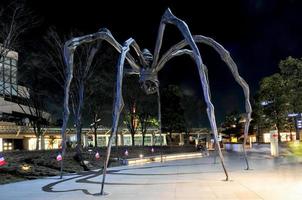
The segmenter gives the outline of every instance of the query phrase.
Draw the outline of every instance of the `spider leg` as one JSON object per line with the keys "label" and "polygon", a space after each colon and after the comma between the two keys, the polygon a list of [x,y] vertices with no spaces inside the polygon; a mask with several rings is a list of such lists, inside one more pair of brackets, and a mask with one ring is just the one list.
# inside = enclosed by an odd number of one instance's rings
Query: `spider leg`
{"label": "spider leg", "polygon": [[[212,130],[214,134],[214,139],[217,146],[222,166],[226,176],[226,180],[230,179],[229,178],[224,162],[224,160],[218,140],[218,134],[213,104],[212,103],[210,97],[208,84],[206,75],[200,53],[188,27],[185,22],[177,18],[171,13],[170,9],[167,9],[167,10],[163,16],[160,25],[159,34],[159,38],[157,41],[155,53],[154,57],[155,55],[156,59],[158,59],[158,54],[161,46],[163,33],[165,28],[164,24],[171,24],[176,26],[184,37],[186,42],[188,43],[192,50],[193,54],[194,61],[195,61],[198,68],[200,78],[205,99],[207,106],[207,112],[211,127]],[[154,62],[157,63],[157,60]]]}
{"label": "spider leg", "polygon": [[[69,116],[70,112],[69,107],[69,101],[70,85],[73,78],[73,68],[74,54],[75,48],[68,48],[66,44],[64,46],[64,60],[67,67],[66,70],[67,74],[66,75],[66,79],[64,89],[64,105],[63,118],[63,122],[61,130],[62,140],[62,157],[63,159],[65,155],[66,143],[66,130]],[[62,158],[60,165],[60,177],[62,180],[63,174],[63,160]]]}
{"label": "spider leg", "polygon": [[163,140],[162,137],[162,133],[161,129],[162,131],[161,118],[161,102],[160,97],[159,82],[157,82],[156,93],[157,91],[157,97],[158,113],[158,122],[159,126],[160,140],[160,160],[162,164],[163,160],[163,153],[162,144]]}
{"label": "spider leg", "polygon": [[123,72],[124,64],[126,57],[126,55],[130,49],[130,47],[134,42],[133,38],[129,38],[124,44],[122,48],[120,56],[116,68],[117,66],[117,75],[116,92],[114,104],[113,118],[113,122],[111,134],[108,144],[107,151],[107,155],[104,163],[103,176],[101,190],[101,195],[105,194],[104,193],[104,186],[106,175],[109,159],[111,151],[112,141],[113,143],[113,138],[117,136],[118,125],[120,114],[123,108],[124,104],[122,96],[122,90]]}
{"label": "spider leg", "polygon": [[[245,120],[244,137],[243,148],[244,156],[246,164],[246,170],[250,169],[246,151],[245,146],[247,139],[249,127],[251,119],[252,108],[251,105],[249,98],[250,98],[250,94],[249,87],[245,80],[241,77],[238,71],[238,68],[236,64],[232,58],[227,50],[221,45],[217,42],[211,38],[200,35],[194,35],[193,38],[196,43],[202,43],[207,45],[213,48],[219,54],[221,58],[226,64],[229,68],[235,80],[242,88],[244,93],[245,99],[246,121]],[[170,48],[162,57],[157,66],[156,71],[159,71],[164,65],[164,64],[172,58],[171,55],[172,55],[179,51],[183,48],[188,45],[188,43],[185,39]]]}
{"label": "spider leg", "polygon": [[[178,50],[172,53],[173,54],[168,54],[165,60],[166,60],[166,62],[170,60],[172,58],[178,56],[185,55],[189,55],[194,61],[194,56],[192,51],[188,49],[181,49],[179,50]],[[208,75],[208,70],[206,65],[204,64],[203,63],[203,68],[205,72],[207,83],[209,88],[210,88],[209,80]],[[218,150],[215,146],[215,150],[217,153],[217,154],[215,152],[214,156],[214,164],[216,164],[216,159],[217,155],[218,154],[219,156]],[[211,98],[211,93],[209,89],[209,94],[210,100]]]}
{"label": "spider leg", "polygon": [[[121,53],[122,47],[115,39],[109,30],[105,28],[101,28],[98,32],[91,34],[79,37],[74,38],[66,42],[65,45],[69,48],[74,48],[74,51],[80,44],[90,43],[95,41],[104,40],[108,42],[111,45],[120,53]],[[141,62],[139,65],[135,60],[128,52],[126,58],[132,69],[139,72],[140,68],[140,65],[146,65],[146,62],[138,45],[135,41],[130,45],[133,47]]]}
{"label": "spider leg", "polygon": [[[66,79],[64,89],[64,101],[63,122],[61,131],[62,139],[62,157],[64,158],[66,146],[66,130],[69,117],[70,113],[69,106],[69,101],[70,85],[73,78],[74,62],[74,53],[77,47],[81,45],[86,43],[90,43],[96,41],[105,40],[110,44],[120,53],[122,52],[123,48],[115,39],[112,35],[108,29],[102,28],[98,32],[91,34],[79,37],[74,38],[70,40],[65,43],[63,52],[64,56],[64,61],[66,65]],[[133,73],[139,73],[140,69],[140,65],[136,63],[134,58],[127,52],[126,58],[128,62],[132,68]],[[131,44],[138,56],[141,62],[140,64],[145,65],[146,63],[143,57],[140,48],[134,40]],[[60,164],[60,176],[62,179],[63,169],[63,159]]]}

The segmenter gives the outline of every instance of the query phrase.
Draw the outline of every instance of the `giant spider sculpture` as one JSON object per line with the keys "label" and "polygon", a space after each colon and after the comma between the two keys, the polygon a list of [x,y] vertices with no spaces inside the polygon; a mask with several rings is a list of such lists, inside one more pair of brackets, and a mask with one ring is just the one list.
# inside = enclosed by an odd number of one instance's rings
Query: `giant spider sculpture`
{"label": "giant spider sculpture", "polygon": [[[227,50],[213,39],[200,35],[192,35],[186,23],[173,15],[169,8],[167,9],[162,17],[159,27],[158,36],[156,42],[155,50],[153,56],[147,49],[141,50],[134,39],[130,38],[122,45],[117,42],[108,29],[101,29],[96,33],[74,38],[66,42],[64,48],[64,57],[67,68],[67,79],[65,83],[64,112],[62,130],[62,155],[64,158],[66,143],[66,136],[65,132],[69,115],[69,92],[70,86],[73,76],[73,71],[74,53],[77,47],[85,43],[90,43],[101,40],[105,40],[115,48],[120,54],[117,65],[117,78],[113,114],[113,120],[110,137],[107,150],[107,156],[104,163],[103,177],[101,190],[101,194],[104,194],[103,190],[105,181],[106,174],[113,138],[117,134],[119,117],[124,105],[122,95],[122,84],[124,72],[125,59],[130,66],[130,70],[127,70],[127,73],[139,75],[141,87],[148,94],[152,94],[157,92],[159,105],[159,122],[161,117],[160,112],[159,86],[158,73],[165,65],[169,60],[177,56],[188,55],[194,60],[198,69],[203,92],[207,108],[207,113],[212,131],[214,135],[214,139],[216,146],[227,181],[229,176],[225,166],[223,157],[218,140],[218,134],[215,117],[214,107],[211,101],[209,83],[206,66],[203,63],[199,50],[196,43],[202,43],[210,46],[219,54],[222,60],[226,63],[235,79],[244,91],[245,101],[246,116],[244,134],[243,150],[247,168],[249,170],[249,165],[246,154],[245,147],[252,111],[249,99],[249,86],[239,74],[235,63]],[[176,26],[185,39],[176,44],[160,57],[160,53],[165,27],[168,23]],[[137,59],[130,55],[130,48],[134,49]],[[63,162],[61,162],[61,178],[62,174]],[[190,48],[184,48],[188,46]]]}

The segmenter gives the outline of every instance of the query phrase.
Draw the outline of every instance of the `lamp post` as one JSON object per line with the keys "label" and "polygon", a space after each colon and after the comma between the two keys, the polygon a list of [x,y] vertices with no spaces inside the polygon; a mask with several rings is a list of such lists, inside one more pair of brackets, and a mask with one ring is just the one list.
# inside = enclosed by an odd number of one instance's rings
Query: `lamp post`
{"label": "lamp post", "polygon": [[94,140],[95,144],[95,147],[97,147],[97,129],[101,120],[100,117],[98,120],[97,118],[97,114],[95,114],[94,120],[92,124],[90,125],[93,129],[94,127],[94,136],[95,142]]}

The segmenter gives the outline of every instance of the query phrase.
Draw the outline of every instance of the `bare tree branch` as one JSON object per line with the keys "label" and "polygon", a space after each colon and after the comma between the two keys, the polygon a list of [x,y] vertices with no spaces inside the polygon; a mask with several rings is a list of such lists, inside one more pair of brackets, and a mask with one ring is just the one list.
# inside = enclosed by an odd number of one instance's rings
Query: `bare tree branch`
{"label": "bare tree branch", "polygon": [[0,9],[0,59],[6,57],[8,51],[17,48],[20,42],[20,36],[35,26],[40,22],[30,9],[26,7],[25,1],[20,0],[16,0],[11,2],[4,8]]}

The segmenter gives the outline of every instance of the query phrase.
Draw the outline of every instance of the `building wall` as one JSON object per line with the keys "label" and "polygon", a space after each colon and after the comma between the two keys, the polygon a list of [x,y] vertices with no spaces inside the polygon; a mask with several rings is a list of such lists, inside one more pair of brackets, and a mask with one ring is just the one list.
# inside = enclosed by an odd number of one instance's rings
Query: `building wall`
{"label": "building wall", "polygon": [[[30,99],[29,89],[25,87],[18,84],[18,76],[17,72],[18,72],[17,66],[18,60],[18,53],[14,51],[8,51],[6,57],[1,57],[0,60],[0,120],[5,121],[20,121],[25,123],[28,122],[27,115],[31,115],[36,112],[30,112],[30,108],[28,106],[15,103],[14,101],[17,99]],[[50,118],[50,114],[46,112],[42,112],[42,116],[45,120]]]}
{"label": "building wall", "polygon": [[[35,149],[35,145],[36,141],[35,136],[32,130],[29,126],[19,126],[21,124],[26,124],[28,125],[30,116],[32,118],[32,109],[25,105],[17,104],[15,100],[26,100],[30,98],[29,91],[25,86],[18,85],[18,53],[7,49],[3,49],[0,43],[0,50],[6,52],[0,58],[0,140],[0,151],[18,149],[22,150],[25,149]],[[48,148],[58,147],[56,139],[51,138],[51,133],[44,141],[45,145]],[[45,119],[50,119],[50,114],[46,112],[42,112],[42,117]]]}
{"label": "building wall", "polygon": [[[283,142],[289,141],[293,141],[296,140],[296,132],[280,132],[281,140]],[[263,133],[263,142],[266,143],[270,143],[270,141],[271,133]]]}
{"label": "building wall", "polygon": [[[145,146],[160,145],[160,134],[152,134],[150,133],[145,135]],[[131,146],[132,144],[132,138],[131,134],[123,134],[121,137],[121,134],[118,134],[118,145],[121,146]],[[109,140],[110,136],[109,134],[106,135],[102,134],[98,134],[97,137],[97,143],[99,147],[103,147],[108,145]],[[135,145],[140,146],[142,145],[142,135],[140,134],[136,134],[135,137]],[[92,135],[88,135],[87,145],[90,146],[94,146],[95,142],[94,143],[95,140],[94,135],[90,134]],[[162,133],[162,145],[167,145],[166,135]],[[71,142],[76,142],[76,136],[74,135],[70,135]],[[116,143],[115,137],[113,140],[113,145],[114,147]]]}
{"label": "building wall", "polygon": [[[13,126],[10,122],[10,126],[7,122],[5,127],[0,125],[0,151],[9,150],[14,150],[14,142],[22,143],[22,149],[27,150],[35,150],[37,140],[32,128],[27,127]],[[56,149],[60,148],[61,144],[61,137],[60,128],[48,128],[45,132],[43,139],[44,145],[43,149]],[[150,131],[146,134],[145,141],[146,146],[156,145],[160,145],[160,134],[156,131]],[[97,135],[98,145],[99,147],[103,147],[108,145],[110,134],[108,131],[109,130],[99,130]],[[94,134],[90,131],[84,127],[82,136],[83,146],[94,146]],[[123,145],[128,146],[132,145],[131,141],[131,136],[129,133],[125,133],[126,131],[122,130],[118,135],[118,145]],[[73,130],[67,132],[67,137],[70,144],[75,146],[76,140],[76,136]],[[142,145],[142,135],[138,133],[135,137],[136,146]],[[4,144],[7,146],[6,141],[11,142],[12,149],[3,149]],[[162,134],[163,141],[161,145],[166,145],[167,143],[165,134]],[[41,138],[39,144],[40,144],[39,148],[42,149]],[[123,137],[120,136],[122,132]],[[115,146],[115,139],[113,144]]]}

